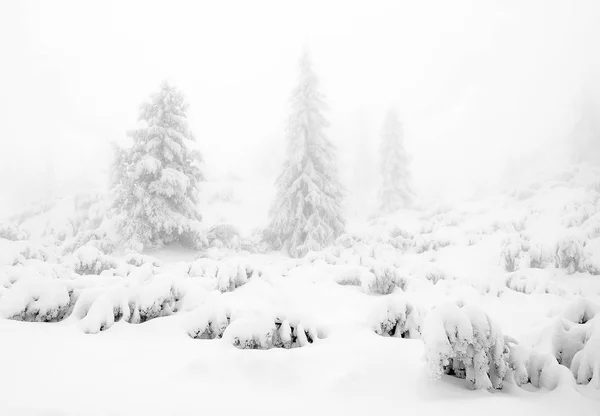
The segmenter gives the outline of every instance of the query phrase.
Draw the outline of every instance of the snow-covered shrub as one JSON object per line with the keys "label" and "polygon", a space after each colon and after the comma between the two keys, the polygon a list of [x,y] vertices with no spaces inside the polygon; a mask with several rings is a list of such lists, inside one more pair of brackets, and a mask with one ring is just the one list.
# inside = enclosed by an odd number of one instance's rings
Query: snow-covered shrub
{"label": "snow-covered shrub", "polygon": [[585,258],[584,265],[585,269],[592,275],[600,275],[600,239],[596,239],[589,242],[585,245],[584,252]]}
{"label": "snow-covered shrub", "polygon": [[188,323],[187,332],[190,337],[197,339],[211,339],[222,338],[223,334],[229,325],[231,320],[231,312],[220,305],[213,304],[200,306],[192,313]]}
{"label": "snow-covered shrub", "polygon": [[425,319],[422,330],[425,347],[425,356],[428,362],[431,375],[439,379],[443,373],[466,379],[468,387],[472,389],[501,389],[509,368],[509,350],[506,346],[504,338],[499,328],[483,311],[471,306],[460,307],[454,304],[448,304],[434,308]]}
{"label": "snow-covered shrub", "polygon": [[74,292],[67,287],[64,282],[55,279],[37,278],[26,278],[17,280],[11,287],[0,299],[0,310],[3,317],[15,320],[33,322],[55,322],[63,320],[70,312],[73,303],[75,299]]}
{"label": "snow-covered shrub", "polygon": [[433,285],[437,284],[440,280],[448,280],[448,277],[446,273],[434,264],[428,263],[425,268],[424,266],[420,271],[417,276],[424,279],[430,281]]}
{"label": "snow-covered shrub", "polygon": [[217,281],[217,289],[223,292],[232,291],[248,282],[248,279],[252,277],[255,271],[251,266],[234,260],[230,260],[226,261],[223,261],[219,263],[216,275]]}
{"label": "snow-covered shrub", "polygon": [[450,245],[451,243],[448,239],[442,238],[435,238],[430,235],[422,234],[415,238],[415,248],[417,255],[429,251],[437,251],[441,249]]}
{"label": "snow-covered shrub", "polygon": [[362,286],[363,282],[374,279],[375,277],[369,270],[368,268],[361,266],[353,266],[351,267],[343,268],[340,273],[336,275],[335,279],[336,283],[341,285]]}
{"label": "snow-covered shrub", "polygon": [[368,288],[370,292],[381,294],[391,294],[397,286],[403,290],[406,284],[406,279],[401,276],[395,267],[387,266],[382,266],[377,265],[370,270],[374,277],[370,283],[369,282]]}
{"label": "snow-covered shrub", "polygon": [[552,390],[563,384],[574,384],[573,377],[569,369],[564,366],[560,365],[552,355],[544,352],[537,351],[534,349],[528,358],[526,364],[529,380],[534,387]]}
{"label": "snow-covered shrub", "polygon": [[97,248],[90,246],[83,246],[76,250],[73,254],[70,260],[70,265],[75,272],[81,275],[99,274],[103,271],[118,267],[118,265],[114,259],[104,254]]}
{"label": "snow-covered shrub", "polygon": [[298,320],[286,319],[284,317],[278,318],[273,318],[267,314],[251,314],[248,316],[241,316],[231,321],[224,335],[230,340],[235,347],[242,349],[260,349],[281,348],[288,349],[298,347],[304,347],[314,342],[319,338],[319,334],[316,328],[311,325],[306,326]]}
{"label": "snow-covered shrub", "polygon": [[79,325],[85,334],[94,334],[109,329],[116,322],[121,320],[130,321],[133,311],[133,305],[130,304],[128,291],[122,285],[117,287],[103,288],[99,290],[89,290],[83,292],[74,309],[74,315],[80,319]]}
{"label": "snow-covered shrub", "polygon": [[28,232],[13,224],[0,224],[0,238],[2,238],[13,241],[27,240],[30,236]]}
{"label": "snow-covered shrub", "polygon": [[150,256],[137,253],[133,253],[129,253],[125,256],[124,261],[127,264],[137,267],[139,267],[145,264],[150,264],[154,267],[162,267],[162,262]]}
{"label": "snow-covered shrub", "polygon": [[541,294],[552,294],[565,297],[566,293],[565,289],[555,281],[550,279],[548,274],[545,270],[533,269],[523,269],[509,274],[506,278],[505,284],[508,288],[521,293],[530,294],[534,293]]}
{"label": "snow-covered shrub", "polygon": [[386,241],[386,242],[391,245],[397,250],[406,251],[413,247],[415,243],[413,235],[405,230],[399,227],[395,227],[389,232],[389,236]]}
{"label": "snow-covered shrub", "polygon": [[530,261],[529,267],[534,268],[542,269],[549,265],[554,264],[554,254],[552,251],[551,247],[546,244],[539,242],[530,242],[528,247],[529,263]]}
{"label": "snow-covered shrub", "polygon": [[[600,306],[582,298],[570,304],[567,308],[547,329],[543,331],[534,349],[540,353],[552,357],[556,363],[570,369],[577,383],[584,384],[591,382],[600,389]],[[543,365],[549,365],[545,361]]]}
{"label": "snow-covered shrub", "polygon": [[530,258],[527,252],[529,249],[529,242],[521,238],[516,239],[506,239],[503,244],[500,257],[501,259],[501,264],[507,272],[513,272],[519,269],[530,267]]}
{"label": "snow-covered shrub", "polygon": [[369,320],[375,332],[380,335],[385,336],[408,338],[421,338],[421,331],[422,317],[417,307],[398,296],[393,296],[382,303],[371,313]]}
{"label": "snow-covered shrub", "polygon": [[528,351],[520,345],[519,345],[517,341],[510,337],[504,336],[505,345],[508,350],[508,373],[507,378],[513,380],[517,386],[521,386],[529,382],[529,377],[527,368],[528,362]]}
{"label": "snow-covered shrub", "polygon": [[63,246],[63,255],[71,253],[83,246],[90,246],[96,248],[105,254],[110,254],[114,252],[116,248],[116,243],[109,238],[106,232],[98,229],[83,231],[78,233],[71,242]]}
{"label": "snow-covered shrub", "polygon": [[320,337],[317,330],[313,325],[304,325],[297,320],[291,320],[279,318],[275,318],[275,329],[272,334],[271,345],[275,348],[281,348],[288,349],[298,347],[303,347],[312,343]]}
{"label": "snow-covered shrub", "polygon": [[187,274],[191,277],[216,277],[219,266],[219,261],[205,257],[202,257],[195,260],[191,263]]}
{"label": "snow-covered shrub", "polygon": [[267,316],[255,316],[251,317],[240,317],[232,321],[225,332],[230,342],[236,347],[242,349],[268,349],[272,347],[272,343],[273,335],[276,330],[274,320]]}
{"label": "snow-covered shrub", "polygon": [[131,316],[129,322],[134,323],[143,323],[149,320],[164,316],[168,316],[177,311],[177,305],[183,295],[171,279],[163,275],[156,275],[146,283],[138,287],[131,288],[136,291],[132,295],[129,301]]}
{"label": "snow-covered shrub", "polygon": [[585,259],[584,246],[580,240],[573,236],[569,235],[561,239],[556,244],[556,267],[567,269],[569,273],[582,272],[586,271],[585,264]]}
{"label": "snow-covered shrub", "polygon": [[584,340],[584,346],[574,356],[570,368],[578,384],[590,384],[600,390],[600,318],[595,318],[590,324]]}

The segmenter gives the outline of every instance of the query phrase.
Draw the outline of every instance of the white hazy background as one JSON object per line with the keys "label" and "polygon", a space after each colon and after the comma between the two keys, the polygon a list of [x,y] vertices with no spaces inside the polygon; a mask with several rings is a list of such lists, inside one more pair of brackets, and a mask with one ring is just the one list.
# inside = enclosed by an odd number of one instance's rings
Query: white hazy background
{"label": "white hazy background", "polygon": [[283,135],[289,96],[296,81],[296,64],[303,45],[309,47],[329,105],[329,136],[338,147],[340,170],[351,201],[358,203],[377,188],[379,129],[386,110],[395,103],[405,126],[407,150],[411,153],[414,184],[420,195],[447,200],[464,197],[506,179],[517,180],[520,170],[534,163],[561,164],[569,157],[568,141],[581,96],[597,90],[600,77],[600,0],[443,1],[360,1],[29,1],[5,0],[0,3],[0,215],[48,195],[57,195],[104,186],[107,176],[110,140],[124,141],[126,130],[136,127],[138,106],[166,78],[182,90],[190,103],[189,119],[204,157],[208,179],[231,174],[272,185],[282,165],[285,141]]}

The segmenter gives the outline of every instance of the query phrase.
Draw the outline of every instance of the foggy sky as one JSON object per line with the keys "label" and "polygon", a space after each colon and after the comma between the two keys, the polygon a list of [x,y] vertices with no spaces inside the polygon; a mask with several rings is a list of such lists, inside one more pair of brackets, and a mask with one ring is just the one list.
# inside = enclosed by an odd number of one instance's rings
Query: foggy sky
{"label": "foggy sky", "polygon": [[328,102],[329,136],[338,148],[341,176],[351,195],[375,190],[359,180],[357,169],[377,181],[379,130],[387,108],[395,103],[404,124],[407,148],[411,154],[415,187],[424,195],[463,196],[482,183],[495,183],[505,176],[507,161],[517,165],[535,162],[564,163],[564,140],[573,124],[574,106],[583,91],[597,90],[599,76],[600,2],[594,0],[452,1],[344,1],[225,1],[221,2],[145,1],[5,1],[0,4],[1,87],[0,216],[47,191],[64,192],[101,187],[107,176],[109,140],[124,141],[125,131],[136,127],[138,105],[166,79],[181,89],[190,103],[189,120],[205,159],[208,178],[231,173],[272,183],[281,167],[285,142],[283,138],[288,99],[295,82],[297,61],[303,46],[309,47]]}

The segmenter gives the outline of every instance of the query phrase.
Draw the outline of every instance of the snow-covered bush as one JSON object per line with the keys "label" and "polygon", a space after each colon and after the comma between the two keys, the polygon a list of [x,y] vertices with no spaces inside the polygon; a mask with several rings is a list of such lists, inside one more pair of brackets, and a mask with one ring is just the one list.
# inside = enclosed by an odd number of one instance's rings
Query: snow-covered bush
{"label": "snow-covered bush", "polygon": [[417,277],[424,279],[430,282],[435,285],[440,281],[449,279],[448,275],[440,268],[433,263],[429,263],[420,268],[417,274]]}
{"label": "snow-covered bush", "polygon": [[472,389],[501,389],[509,368],[509,349],[499,328],[483,311],[471,306],[460,307],[454,304],[448,304],[434,308],[426,317],[422,329],[425,346],[425,356],[428,362],[431,375],[439,379],[443,373],[466,379],[468,387]]}
{"label": "snow-covered bush", "polygon": [[14,224],[0,224],[0,238],[2,238],[13,241],[27,240],[30,236],[28,232],[22,229],[18,226]]}
{"label": "snow-covered bush", "polygon": [[304,325],[297,320],[291,320],[280,318],[275,318],[275,329],[272,336],[271,343],[272,347],[277,348],[283,348],[288,349],[298,347],[303,347],[312,343],[319,338],[319,334],[316,328],[311,325]]}
{"label": "snow-covered bush", "polygon": [[231,318],[231,311],[221,305],[213,303],[209,303],[208,305],[202,305],[192,312],[191,317],[188,322],[187,328],[187,332],[190,337],[197,339],[211,339],[222,338],[224,332],[230,324]]}
{"label": "snow-covered bush", "polygon": [[83,292],[78,301],[73,312],[76,317],[80,319],[79,325],[85,334],[94,334],[109,329],[116,322],[120,320],[130,321],[133,311],[133,306],[129,300],[129,294],[126,288],[122,286],[103,288],[99,290],[88,290]]}
{"label": "snow-covered bush", "polygon": [[217,289],[223,292],[232,291],[248,282],[255,272],[258,273],[251,265],[234,260],[227,260],[219,263],[216,275],[217,281]]}
{"label": "snow-covered bush", "polygon": [[95,228],[94,230],[82,231],[75,236],[73,240],[63,246],[63,255],[71,253],[83,246],[88,246],[96,248],[105,254],[110,254],[114,252],[116,248],[116,243],[109,238],[106,232]]}
{"label": "snow-covered bush", "polygon": [[370,270],[374,277],[368,286],[370,292],[381,294],[389,294],[393,292],[396,287],[398,287],[404,290],[406,283],[406,279],[399,274],[398,270],[394,267],[383,265],[376,265]]}
{"label": "snow-covered bush", "polygon": [[507,272],[513,272],[519,269],[530,267],[530,258],[527,252],[529,249],[529,243],[521,237],[517,239],[506,239],[503,244],[500,257],[501,259],[501,264]]}
{"label": "snow-covered bush", "polygon": [[133,253],[129,253],[125,255],[124,261],[126,264],[134,266],[139,267],[145,264],[150,264],[154,267],[162,267],[162,262],[150,256],[137,253]]}
{"label": "snow-covered bush", "polygon": [[600,319],[596,318],[590,324],[584,340],[584,346],[574,356],[570,367],[575,379],[578,384],[590,384],[600,390]]}
{"label": "snow-covered bush", "polygon": [[584,246],[581,241],[572,235],[568,235],[561,239],[556,244],[556,267],[567,269],[569,273],[582,272],[586,271],[585,262]]}
{"label": "snow-covered bush", "polygon": [[131,292],[129,303],[131,311],[130,323],[143,323],[149,320],[164,316],[170,315],[178,310],[178,304],[184,295],[180,287],[175,280],[168,276],[164,275],[156,275],[139,286],[133,286],[130,288]]}
{"label": "snow-covered bush", "polygon": [[[542,333],[534,348],[541,354],[545,354],[553,358],[555,362],[569,369],[572,373],[577,383],[584,384],[592,383],[595,387],[600,388],[600,306],[582,298],[571,303],[563,313],[547,328]],[[545,367],[549,365],[546,360],[542,362]],[[540,370],[538,367],[532,370]]]}
{"label": "snow-covered bush", "polygon": [[529,263],[530,261],[529,267],[534,268],[542,269],[549,265],[554,264],[554,254],[550,246],[541,242],[530,242],[528,246]]}
{"label": "snow-covered bush", "polygon": [[189,277],[216,277],[219,266],[219,261],[205,257],[201,257],[193,261],[190,265],[188,272]]}
{"label": "snow-covered bush", "polygon": [[421,338],[421,333],[422,315],[416,306],[408,302],[403,297],[393,296],[382,303],[375,309],[372,312],[369,318],[372,327],[376,333],[383,336],[387,336],[407,338]]}
{"label": "snow-covered bush", "polygon": [[364,281],[369,281],[375,279],[375,276],[370,272],[368,268],[361,266],[343,267],[340,273],[336,275],[335,279],[336,283],[341,285],[362,286]]}
{"label": "snow-covered bush", "polygon": [[83,246],[76,250],[72,255],[69,261],[69,264],[76,273],[81,275],[100,274],[102,271],[116,268],[118,265],[114,259],[106,255],[96,248],[91,246]]}
{"label": "snow-covered bush", "polygon": [[507,378],[513,380],[517,386],[521,386],[529,382],[529,377],[527,368],[528,362],[528,352],[525,348],[518,344],[518,342],[510,337],[504,336],[505,345],[508,350],[508,371]]}
{"label": "snow-covered bush", "polygon": [[224,337],[230,340],[235,347],[242,349],[259,349],[282,348],[286,349],[298,347],[303,347],[313,343],[319,338],[319,334],[316,328],[311,325],[305,326],[301,321],[276,317],[273,319],[269,314],[249,314],[249,316],[242,316],[232,320],[225,333]]}
{"label": "snow-covered bush", "polygon": [[505,283],[508,288],[520,293],[529,294],[535,293],[538,294],[552,294],[563,297],[567,295],[567,289],[559,282],[550,278],[550,276],[547,271],[538,269],[523,269],[509,274],[506,278]]}
{"label": "snow-covered bush", "polygon": [[0,299],[0,310],[3,317],[15,320],[33,322],[55,322],[63,320],[70,312],[75,296],[73,290],[69,289],[64,282],[55,279],[39,278],[26,278],[17,280],[11,287]]}
{"label": "snow-covered bush", "polygon": [[430,235],[425,234],[421,234],[415,238],[415,247],[416,253],[420,254],[429,251],[437,251],[451,244],[450,240],[443,238],[436,238]]}
{"label": "snow-covered bush", "polygon": [[273,334],[276,330],[274,320],[268,316],[256,316],[248,317],[242,316],[232,320],[225,333],[229,341],[236,347],[242,349],[268,349],[272,347]]}

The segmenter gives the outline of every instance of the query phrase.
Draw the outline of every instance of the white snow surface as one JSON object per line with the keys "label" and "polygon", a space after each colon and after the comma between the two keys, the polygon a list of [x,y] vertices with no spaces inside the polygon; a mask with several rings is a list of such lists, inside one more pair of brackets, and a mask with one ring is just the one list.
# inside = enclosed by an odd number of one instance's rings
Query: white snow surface
{"label": "white snow surface", "polygon": [[[491,198],[449,207],[416,208],[363,223],[349,223],[349,231],[332,246],[296,260],[279,253],[212,247],[202,252],[171,247],[141,255],[105,250],[114,233],[96,198],[74,209],[61,200],[16,220],[19,230],[12,233],[27,240],[0,239],[0,415],[86,415],[309,414],[506,415],[600,415],[600,276],[598,272],[600,172],[579,167],[560,176]],[[464,356],[471,357],[478,369],[477,390],[469,390],[466,382],[433,366],[443,353],[452,355],[452,340]],[[501,390],[489,387],[484,350],[490,353],[505,375]],[[206,215],[220,225],[244,216],[239,212],[225,218],[238,204],[230,200],[228,210]],[[82,239],[80,233],[92,230],[94,225],[107,231]]]}

